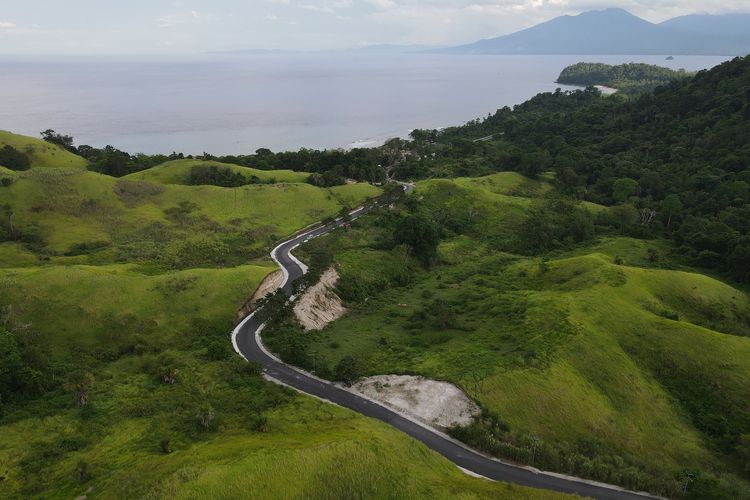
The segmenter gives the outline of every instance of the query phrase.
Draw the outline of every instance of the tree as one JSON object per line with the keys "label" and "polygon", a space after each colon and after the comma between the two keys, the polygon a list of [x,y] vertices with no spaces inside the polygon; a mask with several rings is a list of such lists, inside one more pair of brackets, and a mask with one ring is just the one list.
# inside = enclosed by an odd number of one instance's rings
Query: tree
{"label": "tree", "polygon": [[0,148],[0,166],[3,166],[11,170],[20,171],[29,170],[31,163],[27,155],[21,152],[9,145]]}
{"label": "tree", "polygon": [[620,178],[615,181],[613,185],[613,191],[612,196],[615,201],[619,203],[624,202],[637,195],[639,191],[639,183],[633,179],[627,178]]}
{"label": "tree", "polygon": [[63,387],[67,390],[73,392],[76,404],[80,407],[86,406],[89,402],[89,394],[94,385],[95,381],[94,375],[89,372],[78,371],[72,374]]}
{"label": "tree", "polygon": [[400,219],[397,223],[394,234],[394,240],[398,243],[408,245],[423,265],[427,267],[433,263],[437,256],[437,247],[440,239],[437,225],[430,219],[422,215],[410,215]]}
{"label": "tree", "polygon": [[669,194],[662,202],[662,211],[667,219],[667,230],[670,230],[673,217],[679,213],[683,208],[682,203],[678,195],[674,194]]}
{"label": "tree", "polygon": [[42,139],[47,142],[58,145],[68,150],[74,150],[74,140],[72,136],[60,134],[51,129],[47,129],[41,133]]}
{"label": "tree", "polygon": [[23,365],[20,352],[14,335],[6,329],[0,328],[0,401],[7,400],[9,396],[17,391],[20,387],[21,383],[20,376]]}
{"label": "tree", "polygon": [[14,231],[13,220],[14,212],[13,207],[9,204],[5,204],[3,207],[3,211],[5,215],[8,219],[8,226],[11,239],[14,237]]}
{"label": "tree", "polygon": [[345,384],[350,385],[356,381],[359,376],[359,369],[357,361],[352,356],[346,356],[340,360],[335,369],[335,379],[344,382]]}
{"label": "tree", "polygon": [[383,188],[382,200],[387,204],[396,203],[405,197],[405,191],[402,185],[394,182],[388,182]]}
{"label": "tree", "polygon": [[639,212],[632,204],[626,203],[610,208],[610,213],[612,218],[615,223],[623,233],[638,220]]}

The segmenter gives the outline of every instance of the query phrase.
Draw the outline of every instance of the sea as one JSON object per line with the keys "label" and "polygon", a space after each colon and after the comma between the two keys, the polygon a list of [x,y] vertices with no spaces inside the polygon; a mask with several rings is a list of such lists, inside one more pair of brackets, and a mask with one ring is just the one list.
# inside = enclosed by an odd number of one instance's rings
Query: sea
{"label": "sea", "polygon": [[262,147],[277,151],[305,148],[344,148],[376,146],[393,137],[405,137],[415,128],[439,129],[486,116],[501,107],[517,105],[538,93],[571,88],[554,83],[563,67],[580,61],[609,63],[642,62],[691,71],[711,68],[729,58],[705,56],[631,56],[519,55],[363,54],[343,52],[308,54],[209,54],[169,56],[65,57],[0,56],[0,129],[33,136],[49,128],[74,137],[76,143],[100,147],[110,145],[130,153],[249,154]]}

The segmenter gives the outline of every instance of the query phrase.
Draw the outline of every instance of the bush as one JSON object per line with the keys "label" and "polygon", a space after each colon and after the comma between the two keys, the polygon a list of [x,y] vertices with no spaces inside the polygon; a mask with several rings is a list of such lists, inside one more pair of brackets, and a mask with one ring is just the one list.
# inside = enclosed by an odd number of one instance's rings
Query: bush
{"label": "bush", "polygon": [[335,369],[334,373],[335,379],[349,385],[353,384],[359,377],[359,367],[357,362],[352,356],[346,356],[340,360]]}
{"label": "bush", "polygon": [[192,185],[211,185],[225,187],[237,187],[251,183],[258,183],[261,181],[255,176],[254,181],[246,179],[243,175],[238,172],[233,172],[230,168],[226,167],[211,165],[199,165],[191,168],[189,174],[188,182]]}
{"label": "bush", "polygon": [[17,150],[9,145],[0,148],[0,165],[8,168],[11,170],[20,171],[29,170],[31,163],[27,155]]}
{"label": "bush", "polygon": [[394,234],[394,242],[401,244],[405,244],[409,246],[418,260],[427,268],[434,263],[437,258],[437,249],[440,239],[439,230],[436,224],[430,219],[421,215],[410,215],[401,219],[397,222]]}
{"label": "bush", "polygon": [[204,403],[197,408],[195,414],[195,419],[198,426],[199,430],[206,431],[215,430],[217,425],[216,418],[217,418],[216,413],[212,405],[208,403]]}
{"label": "bush", "polygon": [[169,438],[165,438],[160,441],[160,448],[163,454],[171,454],[172,450],[171,446],[171,442]]}

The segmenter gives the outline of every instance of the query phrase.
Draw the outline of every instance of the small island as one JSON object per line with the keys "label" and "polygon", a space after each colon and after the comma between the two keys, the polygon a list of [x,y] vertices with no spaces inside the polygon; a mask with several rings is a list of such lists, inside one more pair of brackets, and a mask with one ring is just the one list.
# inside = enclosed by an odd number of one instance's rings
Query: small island
{"label": "small island", "polygon": [[609,87],[628,95],[637,95],[649,92],[659,86],[667,84],[672,81],[689,77],[693,75],[683,69],[675,70],[659,66],[641,63],[630,63],[619,65],[612,65],[600,63],[590,63],[582,62],[566,67],[556,81],[561,84],[585,86],[600,86]]}

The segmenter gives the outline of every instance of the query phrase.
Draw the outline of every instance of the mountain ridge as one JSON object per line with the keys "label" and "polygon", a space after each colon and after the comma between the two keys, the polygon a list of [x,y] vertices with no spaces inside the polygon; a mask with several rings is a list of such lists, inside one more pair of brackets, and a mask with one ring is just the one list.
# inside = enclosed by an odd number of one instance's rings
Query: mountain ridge
{"label": "mountain ridge", "polygon": [[[738,28],[728,33],[721,30],[722,20],[728,19],[733,22],[734,15],[709,17],[700,15],[694,17],[678,18],[657,24],[644,20],[621,8],[586,11],[577,15],[564,15],[511,34],[482,40],[472,43],[435,51],[443,53],[464,54],[625,54],[726,55],[743,55],[750,52],[750,29],[744,34],[737,34]],[[707,25],[716,27],[710,28],[699,28]],[[685,27],[699,26],[693,30]]]}

